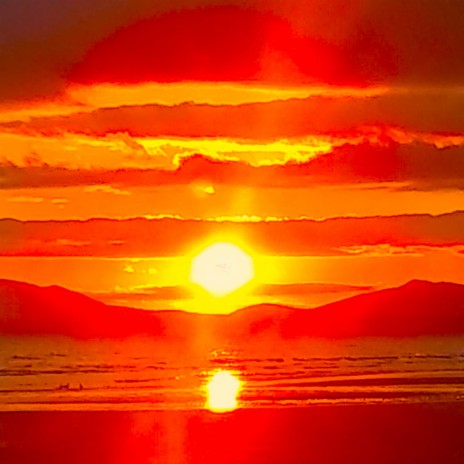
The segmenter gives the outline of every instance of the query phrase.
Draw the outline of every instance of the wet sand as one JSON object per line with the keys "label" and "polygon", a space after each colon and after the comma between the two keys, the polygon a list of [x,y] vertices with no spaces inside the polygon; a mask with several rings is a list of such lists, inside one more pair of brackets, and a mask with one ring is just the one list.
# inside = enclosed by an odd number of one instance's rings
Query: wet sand
{"label": "wet sand", "polygon": [[364,405],[354,406],[319,406],[303,408],[259,409],[244,409],[224,414],[217,414],[204,411],[120,412],[13,412],[0,414],[0,463],[5,464],[119,464],[160,463],[236,464],[357,463],[440,463],[447,464],[464,462],[464,404]]}

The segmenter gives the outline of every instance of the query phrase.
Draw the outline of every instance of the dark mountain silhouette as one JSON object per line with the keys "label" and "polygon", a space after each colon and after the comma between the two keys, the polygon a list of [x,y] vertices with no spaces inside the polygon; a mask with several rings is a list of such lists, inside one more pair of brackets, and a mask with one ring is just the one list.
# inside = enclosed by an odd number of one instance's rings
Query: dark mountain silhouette
{"label": "dark mountain silhouette", "polygon": [[[180,311],[161,311],[157,312],[138,309],[106,305],[86,296],[57,286],[43,287],[25,283],[7,280],[0,280],[0,334],[55,335],[62,335],[81,338],[122,337],[139,334],[167,337],[174,339],[184,337],[195,327],[190,327],[196,319],[187,313]],[[215,317],[202,316],[202,319],[208,320]]]}
{"label": "dark mountain silhouette", "polygon": [[246,341],[260,337],[291,339],[303,337],[322,337],[391,336],[396,337],[430,335],[447,335],[464,334],[464,285],[441,282],[412,281],[402,286],[360,295],[313,309],[298,309],[277,305],[263,304],[245,308],[228,315],[209,315],[188,313],[181,311],[151,311],[107,305],[78,293],[56,286],[46,287],[0,279],[0,334],[66,335],[81,338],[123,337],[142,334],[158,337],[164,341],[185,341],[203,344],[209,341]]}
{"label": "dark mountain silhouette", "polygon": [[433,283],[425,281],[414,280],[402,286],[359,295],[340,301],[328,304],[317,308],[312,312],[309,320],[300,312],[294,312],[284,320],[281,327],[282,335],[291,337],[308,335],[319,336],[343,337],[350,336],[397,336],[445,335],[464,334],[464,285],[443,282]]}

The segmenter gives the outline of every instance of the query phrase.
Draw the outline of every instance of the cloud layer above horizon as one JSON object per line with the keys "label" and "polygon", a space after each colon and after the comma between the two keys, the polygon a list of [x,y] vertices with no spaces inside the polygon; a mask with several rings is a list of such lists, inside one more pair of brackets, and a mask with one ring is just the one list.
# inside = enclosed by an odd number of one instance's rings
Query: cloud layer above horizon
{"label": "cloud layer above horizon", "polygon": [[[366,258],[379,272],[376,282],[369,281],[367,270],[349,282],[355,288],[394,281],[394,268],[383,264],[384,278],[378,259],[421,257],[432,270],[430,275],[463,281],[457,265],[463,260],[464,150],[464,35],[461,30],[464,5],[456,1],[408,0],[308,0],[179,0],[169,1],[82,0],[74,3],[55,0],[19,0],[0,4],[0,256],[12,258],[178,258],[194,247],[215,237],[240,238],[260,254],[274,256],[320,257],[328,262],[353,263]],[[412,264],[404,267],[412,278],[423,273]],[[330,282],[340,281],[341,270],[332,269],[334,277]],[[302,274],[292,282],[301,285],[308,277]]]}

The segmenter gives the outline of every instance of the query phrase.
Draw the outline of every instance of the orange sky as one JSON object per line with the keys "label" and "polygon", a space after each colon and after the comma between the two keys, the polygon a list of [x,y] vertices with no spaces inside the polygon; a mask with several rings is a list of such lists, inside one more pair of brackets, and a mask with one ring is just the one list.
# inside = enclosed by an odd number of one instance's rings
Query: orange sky
{"label": "orange sky", "polygon": [[167,2],[90,0],[50,7],[51,0],[36,0],[37,11],[25,11],[27,0],[0,4],[0,18],[6,18],[0,37],[0,276],[41,284],[60,284],[110,302],[150,308],[177,307],[196,310],[186,278],[192,253],[206,243],[223,238],[243,243],[258,262],[256,285],[228,303],[226,298],[216,303],[228,308],[263,301],[312,306],[370,289],[399,284],[414,278],[463,282],[464,246],[464,63],[461,58],[464,42],[460,20],[464,7],[425,0],[408,2],[372,0],[248,1],[215,1]]}

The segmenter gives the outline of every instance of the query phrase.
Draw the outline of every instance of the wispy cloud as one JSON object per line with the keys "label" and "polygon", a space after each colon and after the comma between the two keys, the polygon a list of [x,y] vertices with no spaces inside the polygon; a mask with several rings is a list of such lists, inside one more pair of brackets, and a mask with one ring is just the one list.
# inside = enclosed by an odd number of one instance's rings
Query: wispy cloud
{"label": "wispy cloud", "polygon": [[390,217],[336,218],[318,221],[308,219],[236,222],[171,219],[132,219],[124,220],[94,219],[86,221],[56,221],[26,222],[7,220],[0,220],[0,256],[103,256],[126,257],[182,256],[186,249],[192,249],[211,239],[235,240],[239,236],[260,254],[305,256],[339,256],[409,254],[424,254],[445,247],[459,252],[464,245],[464,211],[440,216],[416,215],[394,216]]}
{"label": "wispy cloud", "polygon": [[231,105],[196,104],[191,102],[169,106],[154,104],[123,106],[82,111],[65,115],[36,117],[26,121],[11,121],[0,124],[1,130],[26,134],[56,135],[71,133],[97,137],[118,133],[126,133],[133,137],[217,137],[265,141],[325,134],[338,136],[363,130],[367,132],[370,127],[392,127],[408,132],[463,134],[464,124],[460,116],[464,109],[464,90],[459,85],[434,89],[393,89],[380,95],[367,97],[353,93],[352,97],[316,96],[305,99]]}
{"label": "wispy cloud", "polygon": [[319,185],[358,185],[383,184],[390,189],[396,183],[400,189],[423,190],[464,189],[464,147],[452,147],[441,149],[428,145],[414,143],[405,145],[391,142],[384,145],[361,144],[336,147],[331,152],[312,157],[303,162],[289,161],[283,164],[254,166],[240,160],[219,160],[199,155],[186,156],[178,159],[178,167],[167,169],[71,169],[46,165],[18,166],[8,163],[0,165],[0,189],[79,186],[87,186],[88,191],[127,195],[129,187],[181,185],[191,184],[209,186],[226,185],[274,188],[294,188]]}
{"label": "wispy cloud", "polygon": [[110,185],[93,185],[85,187],[84,191],[87,192],[91,193],[96,192],[101,192],[110,194],[114,195],[123,196],[131,195],[130,191],[119,189],[120,188],[115,188]]}

